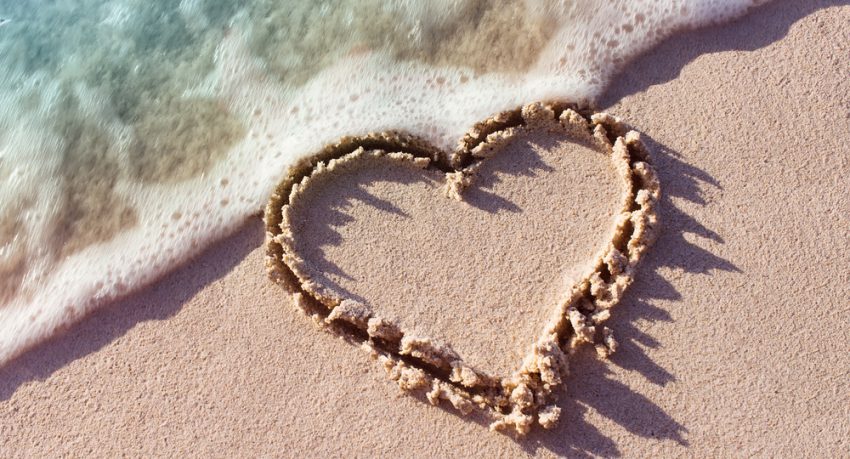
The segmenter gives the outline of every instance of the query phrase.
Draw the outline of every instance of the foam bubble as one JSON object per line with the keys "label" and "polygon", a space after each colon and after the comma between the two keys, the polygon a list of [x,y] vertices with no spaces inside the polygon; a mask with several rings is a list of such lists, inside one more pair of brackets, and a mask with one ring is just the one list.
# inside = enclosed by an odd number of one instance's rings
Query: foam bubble
{"label": "foam bubble", "polygon": [[210,1],[85,0],[71,5],[37,0],[6,5],[0,21],[0,209],[0,365],[100,305],[146,285],[235,228],[262,207],[288,164],[343,136],[398,128],[427,138],[441,148],[451,148],[473,122],[533,100],[549,99],[592,100],[625,62],[677,30],[729,19],[745,12],[754,0],[696,0],[577,2],[562,0],[494,1],[337,1],[328,3],[257,0],[246,6]]}

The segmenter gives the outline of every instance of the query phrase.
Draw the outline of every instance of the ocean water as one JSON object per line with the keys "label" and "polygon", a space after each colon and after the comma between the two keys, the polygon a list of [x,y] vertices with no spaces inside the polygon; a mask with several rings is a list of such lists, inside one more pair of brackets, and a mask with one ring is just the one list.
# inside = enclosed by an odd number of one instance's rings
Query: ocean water
{"label": "ocean water", "polygon": [[629,60],[679,30],[727,20],[745,13],[755,0],[491,0],[322,0],[0,0],[0,365],[105,303],[149,284],[259,212],[287,165],[343,135],[401,128],[449,149],[476,120],[530,101],[545,99],[594,100],[612,75]]}

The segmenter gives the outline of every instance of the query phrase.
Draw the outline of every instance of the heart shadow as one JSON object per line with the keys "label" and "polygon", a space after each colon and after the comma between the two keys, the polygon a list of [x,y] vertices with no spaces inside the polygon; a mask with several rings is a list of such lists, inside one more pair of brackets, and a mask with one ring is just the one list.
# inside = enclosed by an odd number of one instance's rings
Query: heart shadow
{"label": "heart shadow", "polygon": [[[609,115],[564,102],[533,102],[474,124],[453,152],[443,151],[412,135],[391,132],[344,138],[292,166],[273,193],[266,210],[267,248],[266,264],[271,279],[293,294],[294,303],[329,332],[359,339],[405,392],[427,392],[428,401],[437,406],[443,399],[464,414],[479,409],[490,413],[492,430],[512,429],[523,437],[535,423],[550,429],[562,411],[550,402],[550,395],[561,383],[569,354],[586,342],[605,357],[618,347],[610,329],[602,325],[634,277],[638,262],[655,239],[660,185],[640,135]],[[509,364],[495,363],[494,354],[476,349],[472,365],[452,349],[456,339],[468,344],[479,339],[470,331],[482,330],[499,356],[508,351]],[[355,277],[328,261],[328,247],[338,247],[346,239],[344,258],[364,286],[366,300],[339,285]],[[497,185],[505,177],[555,171],[579,175],[554,175],[517,182],[517,203],[499,194]],[[415,319],[384,318],[373,310],[372,296],[381,304],[401,304],[401,314]],[[436,323],[440,332],[459,325],[448,344],[418,331],[426,323]],[[523,338],[484,331],[495,323],[522,331]],[[463,309],[449,315],[434,306],[435,302],[449,305],[466,304]],[[480,278],[475,290],[491,293],[480,297],[468,290],[469,276]],[[349,211],[356,207],[367,212],[362,222]],[[541,152],[549,151],[556,167],[546,165]],[[386,188],[386,184],[416,184],[425,186]],[[366,192],[384,187],[383,198]],[[569,227],[589,229],[587,234],[570,232]],[[435,208],[430,202],[456,203]],[[525,348],[524,356],[510,348]],[[492,308],[496,316],[481,315]]]}
{"label": "heart shadow", "polygon": [[[720,184],[706,172],[683,161],[678,153],[644,135],[643,140],[651,150],[660,177],[665,186],[660,208],[664,225],[653,247],[642,262],[640,271],[609,323],[616,332],[621,346],[608,362],[599,359],[591,349],[584,348],[571,358],[571,371],[558,395],[558,404],[563,413],[561,421],[554,430],[534,430],[522,439],[509,434],[529,455],[536,455],[541,448],[563,457],[613,457],[621,455],[618,444],[587,419],[587,413],[591,410],[618,425],[633,435],[687,446],[687,429],[653,400],[616,379],[611,364],[625,371],[638,373],[649,383],[661,387],[675,381],[676,377],[652,359],[649,352],[662,344],[647,331],[654,322],[675,322],[669,313],[655,304],[658,300],[678,302],[682,299],[674,284],[661,273],[672,268],[686,273],[709,275],[716,271],[743,272],[732,263],[689,241],[684,235],[691,234],[723,244],[723,238],[680,209],[673,201],[682,200],[701,205],[708,205],[701,195],[705,187],[722,188]],[[477,412],[461,418],[486,428],[490,421]],[[445,413],[458,416],[458,412],[449,406],[438,405]],[[419,394],[413,394],[421,403],[428,404],[428,400]],[[517,172],[535,174],[533,170]]]}
{"label": "heart shadow", "polygon": [[[655,322],[674,322],[673,316],[654,303],[658,301],[681,301],[681,295],[662,272],[672,270],[686,273],[709,275],[714,271],[743,272],[732,263],[689,241],[684,235],[691,234],[723,244],[723,238],[680,209],[673,200],[682,200],[701,205],[707,205],[701,190],[706,186],[721,189],[722,185],[704,171],[683,161],[677,152],[645,135],[643,139],[652,152],[659,176],[664,186],[660,212],[664,225],[653,247],[642,262],[641,269],[629,291],[625,295],[610,322],[620,342],[620,349],[608,361],[624,371],[638,373],[649,383],[661,387],[676,380],[675,376],[652,359],[648,352],[662,344],[646,331]],[[541,448],[563,456],[575,457],[620,456],[617,444],[586,420],[586,411],[591,410],[622,427],[632,435],[664,441],[672,441],[687,447],[687,429],[655,402],[616,379],[609,365],[589,352],[581,352],[572,359],[571,371],[559,398],[565,418],[553,431],[534,431],[522,444],[530,454]]]}

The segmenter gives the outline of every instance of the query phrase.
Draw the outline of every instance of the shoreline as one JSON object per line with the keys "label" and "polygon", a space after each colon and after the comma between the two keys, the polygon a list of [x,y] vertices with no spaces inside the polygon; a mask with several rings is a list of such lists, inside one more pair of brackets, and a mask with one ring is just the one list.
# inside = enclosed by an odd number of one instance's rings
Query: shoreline
{"label": "shoreline", "polygon": [[[80,452],[153,454],[171,451],[217,454],[236,449],[258,455],[310,450],[316,454],[475,455],[703,455],[840,454],[850,433],[850,414],[840,401],[849,388],[841,379],[850,363],[840,349],[847,340],[848,312],[839,302],[848,295],[848,271],[830,252],[842,244],[840,228],[848,222],[839,210],[850,208],[839,187],[850,172],[839,139],[850,123],[839,117],[826,123],[817,110],[847,110],[850,85],[836,78],[848,69],[848,45],[840,27],[850,19],[850,6],[820,10],[839,1],[805,5],[777,0],[732,23],[679,34],[629,64],[600,103],[638,129],[651,144],[665,194],[662,235],[638,270],[637,279],[611,320],[622,346],[607,364],[584,352],[572,361],[572,373],[559,402],[564,413],[558,428],[517,442],[469,420],[401,394],[367,353],[316,329],[264,276],[261,222],[254,218],[238,231],[144,291],[99,310],[68,331],[0,368],[0,412],[7,420],[0,449],[31,455]],[[839,273],[838,279],[821,277],[823,271]]]}

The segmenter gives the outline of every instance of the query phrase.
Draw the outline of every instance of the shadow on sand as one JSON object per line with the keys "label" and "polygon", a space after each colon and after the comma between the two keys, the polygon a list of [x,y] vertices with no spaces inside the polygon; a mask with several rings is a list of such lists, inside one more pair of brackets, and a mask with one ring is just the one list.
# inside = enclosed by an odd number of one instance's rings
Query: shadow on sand
{"label": "shadow on sand", "polygon": [[[650,148],[662,183],[662,232],[640,267],[635,281],[609,323],[622,345],[609,362],[626,370],[639,373],[649,382],[662,387],[675,380],[675,376],[651,360],[645,349],[657,348],[660,343],[637,326],[637,322],[673,321],[668,313],[654,304],[657,300],[680,301],[681,297],[672,282],[664,277],[663,272],[676,272],[710,274],[715,271],[741,272],[732,263],[688,241],[684,235],[688,233],[723,244],[722,237],[679,209],[672,201],[673,197],[706,206],[701,191],[704,187],[723,187],[707,173],[682,161],[673,147],[660,144],[644,134],[643,138]],[[562,420],[554,431],[536,431],[521,443],[530,454],[541,448],[567,457],[619,456],[621,452],[615,442],[585,420],[585,412],[592,410],[616,423],[633,435],[687,445],[687,429],[652,401],[612,378],[608,364],[599,360],[589,352],[581,352],[571,361],[572,375],[566,380],[567,389],[561,394]],[[847,0],[822,0],[807,2],[776,0],[754,10],[743,18],[724,25],[678,34],[629,64],[614,81],[599,103],[602,108],[613,105],[623,98],[676,78],[687,64],[703,54],[733,50],[750,51],[765,47],[784,37],[795,22],[818,10],[832,6],[850,4]]]}
{"label": "shadow on sand", "polygon": [[[142,291],[115,302],[94,312],[65,332],[25,353],[0,370],[0,401],[8,400],[20,386],[32,381],[44,380],[69,363],[95,352],[120,338],[139,323],[154,320],[165,320],[177,314],[185,303],[206,286],[225,276],[252,250],[262,244],[263,236],[262,221],[253,217],[249,223],[232,235],[217,243],[197,257]],[[223,246],[231,250],[222,250]]]}
{"label": "shadow on sand", "polygon": [[[675,376],[652,360],[646,350],[656,348],[661,344],[645,331],[646,326],[638,323],[673,322],[672,316],[654,304],[657,300],[678,301],[682,299],[673,283],[661,273],[670,271],[707,274],[717,271],[741,272],[733,264],[688,241],[684,234],[695,234],[722,243],[721,237],[676,207],[670,198],[674,197],[705,205],[700,191],[704,186],[721,187],[708,174],[681,161],[674,152],[644,136],[644,140],[653,151],[653,157],[661,179],[663,195],[661,213],[662,233],[639,267],[636,279],[607,325],[614,330],[621,347],[611,358],[610,363],[630,372],[640,373],[648,382],[662,387],[675,380]],[[633,435],[661,440],[671,440],[687,446],[686,429],[654,402],[611,377],[609,363],[598,359],[591,349],[585,349],[574,355],[571,364],[571,374],[566,381],[566,388],[560,395],[559,404],[563,410],[562,420],[554,431],[535,431],[524,443],[529,453],[541,448],[572,457],[593,456],[616,456],[620,453],[616,444],[585,420],[585,413],[590,409],[618,424]]]}
{"label": "shadow on sand", "polygon": [[850,4],[850,0],[772,0],[737,20],[721,25],[679,34],[664,41],[626,66],[614,79],[611,85],[598,102],[601,107],[611,106],[623,98],[642,91],[654,85],[662,84],[676,78],[687,64],[702,55],[726,51],[753,51],[767,46],[783,38],[794,23],[816,11],[833,6]]}
{"label": "shadow on sand", "polygon": [[[372,207],[384,213],[387,219],[412,219],[410,215],[385,198],[379,197],[369,189],[381,183],[404,185],[422,185],[432,191],[444,186],[444,172],[429,169],[425,171],[401,165],[390,159],[383,158],[376,160],[370,160],[361,166],[348,170],[346,174],[333,178],[334,193],[323,192],[323,185],[318,185],[319,191],[311,194],[305,193],[291,207],[291,213],[293,232],[300,235],[294,243],[295,250],[309,262],[311,279],[341,296],[370,305],[369,299],[341,285],[340,279],[352,281],[357,279],[327,256],[327,248],[341,246],[345,241],[340,229],[356,221],[354,209],[359,205]],[[553,170],[535,149],[552,149],[558,144],[558,139],[535,139],[527,139],[527,153],[520,156],[500,155],[487,159],[476,178],[475,186],[465,191],[463,200],[467,204],[488,214],[509,213],[522,213],[522,209],[514,202],[492,191],[495,185],[508,177],[534,177]]]}

